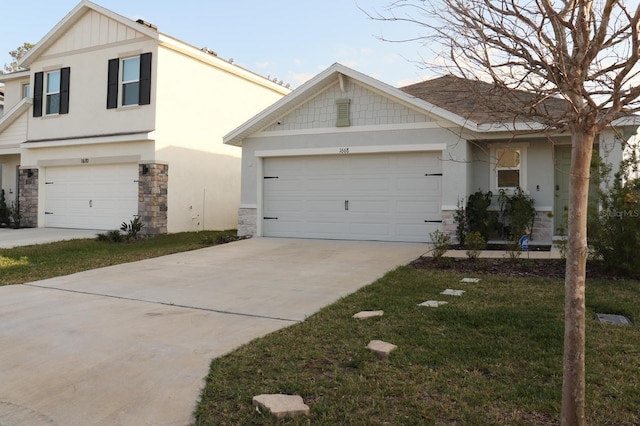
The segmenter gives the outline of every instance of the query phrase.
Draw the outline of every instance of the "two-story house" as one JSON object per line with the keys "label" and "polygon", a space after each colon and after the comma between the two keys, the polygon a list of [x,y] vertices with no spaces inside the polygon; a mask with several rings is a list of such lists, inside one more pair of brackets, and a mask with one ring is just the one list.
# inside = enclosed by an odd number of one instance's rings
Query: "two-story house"
{"label": "two-story house", "polygon": [[287,88],[221,58],[209,49],[200,49],[163,34],[153,24],[128,19],[91,2],[83,0],[23,57],[19,65],[26,70],[0,76],[5,86],[5,113],[0,119],[0,162],[2,170],[1,184],[9,201],[19,200],[23,216],[22,224],[28,226],[116,230],[121,223],[139,215],[149,233],[175,232],[202,229],[230,229],[236,226],[240,192],[241,149],[222,144],[222,136],[289,92]]}

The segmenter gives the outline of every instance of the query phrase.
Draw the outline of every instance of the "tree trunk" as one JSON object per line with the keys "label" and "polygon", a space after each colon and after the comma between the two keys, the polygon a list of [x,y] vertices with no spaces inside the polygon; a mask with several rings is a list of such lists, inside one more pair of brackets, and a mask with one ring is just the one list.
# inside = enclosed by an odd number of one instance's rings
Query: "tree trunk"
{"label": "tree trunk", "polygon": [[586,262],[588,253],[587,238],[587,215],[590,168],[595,133],[579,129],[574,129],[572,137],[571,172],[569,186],[568,235],[565,281],[565,322],[562,409],[562,426],[585,425],[585,292]]}

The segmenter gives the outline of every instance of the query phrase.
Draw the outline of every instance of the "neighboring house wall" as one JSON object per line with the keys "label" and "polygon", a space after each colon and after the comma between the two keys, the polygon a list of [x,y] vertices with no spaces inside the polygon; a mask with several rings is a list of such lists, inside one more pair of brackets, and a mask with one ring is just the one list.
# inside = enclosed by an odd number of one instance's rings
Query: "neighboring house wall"
{"label": "neighboring house wall", "polygon": [[[113,229],[136,214],[144,220],[146,233],[176,232],[203,229],[229,229],[237,226],[241,149],[221,144],[223,135],[290,91],[267,79],[158,32],[152,25],[131,21],[92,3],[83,1],[25,56],[22,63],[29,70],[6,77],[8,105],[20,105],[25,85],[31,83],[33,106],[24,115],[5,125],[0,132],[0,162],[3,176],[20,163],[22,184],[28,186],[24,200],[30,226],[63,226]],[[134,74],[131,87],[140,87],[140,99],[136,88],[130,105],[123,105],[124,59],[140,58],[139,81]],[[59,109],[47,114],[47,77],[59,71]],[[2,185],[17,184],[15,177],[3,180]]]}
{"label": "neighboring house wall", "polygon": [[[224,134],[248,119],[256,112],[270,105],[283,96],[279,92],[216,67],[204,61],[221,62],[221,66],[232,67],[225,61],[202,52],[203,61],[198,61],[179,52],[161,46],[158,51],[156,150],[156,161],[169,164],[169,215],[168,230],[229,229],[236,229],[240,196],[240,166],[241,148],[221,144]],[[247,71],[247,77],[257,80],[262,78]]]}
{"label": "neighboring house wall", "polygon": [[[153,106],[132,106],[113,109],[107,109],[107,85],[108,63],[110,59],[139,55],[148,52],[152,52],[152,83],[156,77],[156,42],[93,11],[88,11],[84,17],[30,65],[31,76],[38,72],[45,72],[70,67],[71,82],[69,90],[69,113],[48,116],[43,112],[42,117],[32,117],[29,128],[28,139],[32,141],[58,139],[118,133],[119,134],[149,131],[155,129],[155,110]],[[155,94],[152,90],[151,98],[153,105]]]}

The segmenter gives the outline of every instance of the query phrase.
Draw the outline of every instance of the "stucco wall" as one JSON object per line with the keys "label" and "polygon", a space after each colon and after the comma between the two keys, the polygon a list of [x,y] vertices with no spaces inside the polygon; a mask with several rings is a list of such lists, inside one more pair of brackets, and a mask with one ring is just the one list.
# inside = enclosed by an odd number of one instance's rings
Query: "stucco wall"
{"label": "stucco wall", "polygon": [[[63,56],[42,56],[31,67],[31,77],[37,72],[55,70],[65,67],[70,67],[69,105],[69,113],[65,114],[34,117],[30,114],[28,140],[44,140],[118,133],[119,134],[149,131],[155,129],[155,110],[153,106],[155,99],[153,78],[156,74],[157,58],[155,41],[148,39],[133,39],[133,40],[76,52],[72,51]],[[152,82],[151,105],[140,106],[136,105],[107,110],[107,79],[109,59],[139,55],[146,52],[152,52]],[[30,85],[33,89],[33,80]]]}
{"label": "stucco wall", "polygon": [[222,139],[224,135],[279,99],[283,94],[249,81],[200,61],[194,60],[178,52],[161,47],[158,56],[159,67],[157,100],[158,104],[157,121],[157,160],[169,164],[169,211],[168,231],[175,232],[182,230],[213,229],[236,229],[240,197],[240,182],[241,148],[222,144]]}

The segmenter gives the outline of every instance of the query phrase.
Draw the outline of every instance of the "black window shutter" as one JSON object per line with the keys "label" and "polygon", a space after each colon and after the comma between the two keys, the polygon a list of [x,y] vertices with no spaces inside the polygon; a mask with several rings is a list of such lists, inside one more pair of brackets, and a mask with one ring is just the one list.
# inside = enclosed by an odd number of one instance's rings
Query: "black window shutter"
{"label": "black window shutter", "polygon": [[37,72],[34,76],[34,90],[33,95],[34,93],[33,106],[33,117],[42,117],[43,96],[43,92],[44,72]]}
{"label": "black window shutter", "polygon": [[60,105],[59,114],[67,114],[69,111],[69,97],[70,75],[70,67],[61,68],[60,93]]}
{"label": "black window shutter", "polygon": [[118,97],[119,75],[119,67],[120,59],[116,58],[108,61],[108,78],[107,101],[107,109],[112,109],[117,108],[118,104]]}
{"label": "black window shutter", "polygon": [[149,105],[151,102],[151,86],[152,56],[152,52],[141,54],[140,59],[140,71],[139,94],[139,105]]}

